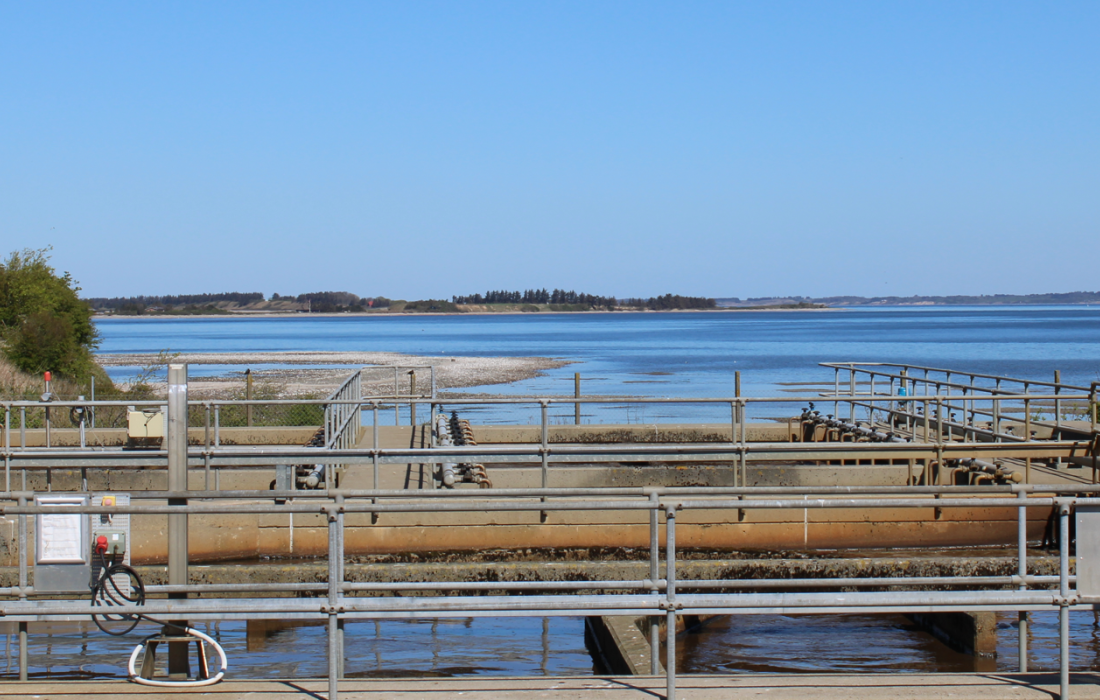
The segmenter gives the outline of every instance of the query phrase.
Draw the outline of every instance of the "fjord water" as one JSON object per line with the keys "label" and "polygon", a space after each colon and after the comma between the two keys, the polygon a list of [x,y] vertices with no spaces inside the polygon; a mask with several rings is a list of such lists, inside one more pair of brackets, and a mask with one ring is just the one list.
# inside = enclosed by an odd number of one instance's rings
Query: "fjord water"
{"label": "fjord water", "polygon": [[[285,351],[386,351],[428,356],[548,356],[573,363],[530,380],[483,388],[497,394],[572,394],[573,372],[582,373],[584,395],[716,397],[733,395],[733,371],[741,371],[745,396],[778,396],[785,384],[833,381],[833,371],[818,367],[821,361],[864,361],[897,362],[1048,381],[1061,369],[1063,382],[1085,386],[1100,378],[1100,306],[985,306],[977,307],[876,307],[820,311],[524,314],[505,315],[307,316],[268,318],[211,317],[187,318],[100,318],[96,323],[102,338],[101,353]],[[705,419],[683,406],[626,416],[632,422]],[[244,369],[240,366],[194,367],[193,374],[222,373]],[[128,368],[112,368],[113,377],[124,378]],[[622,420],[593,414],[592,421]]]}

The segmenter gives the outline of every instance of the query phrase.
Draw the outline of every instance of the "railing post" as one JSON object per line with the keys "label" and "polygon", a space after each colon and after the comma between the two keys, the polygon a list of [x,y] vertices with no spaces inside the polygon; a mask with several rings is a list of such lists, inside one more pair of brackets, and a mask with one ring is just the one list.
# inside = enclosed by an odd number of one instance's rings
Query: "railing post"
{"label": "railing post", "polygon": [[574,373],[574,396],[577,400],[574,404],[575,408],[574,413],[575,425],[581,425],[581,405],[579,401],[581,394],[581,377],[580,373]]}
{"label": "railing post", "polygon": [[[246,385],[245,390],[246,396],[245,395],[246,401],[251,402],[253,398],[253,380],[250,368],[245,371]],[[251,403],[247,403],[246,406],[246,424],[249,428],[253,426],[253,407]]]}
{"label": "railing post", "polygon": [[[28,555],[28,537],[27,514],[19,514],[18,519],[19,553],[19,600],[27,601],[28,573],[27,559]],[[28,681],[28,623],[20,622],[18,627],[19,643],[19,681]],[[24,507],[28,504],[25,496],[19,496],[17,502],[20,507]]]}
{"label": "railing post", "polygon": [[[651,592],[655,597],[659,592],[658,582],[659,578],[659,495],[654,491],[650,493],[650,507],[649,511],[650,529],[650,568]],[[650,616],[649,623],[650,651],[650,669],[651,675],[657,675],[660,667],[659,658],[659,616]]]}
{"label": "railing post", "polygon": [[327,513],[328,539],[328,677],[329,692],[328,700],[338,700],[340,669],[341,664],[338,634],[338,606],[340,586],[337,558],[339,547],[337,527],[337,508],[334,504],[326,508]]}
{"label": "railing post", "polygon": [[5,491],[10,493],[11,489],[10,468],[11,447],[10,440],[10,416],[11,410],[9,405],[4,405],[4,447]]}
{"label": "railing post", "polygon": [[203,449],[204,465],[204,490],[210,490],[210,474],[211,464],[210,441],[210,420],[211,408],[209,403],[204,403],[204,445]]}
{"label": "railing post", "polygon": [[849,401],[850,409],[849,422],[855,423],[855,414],[856,408],[854,398],[856,394],[856,373],[854,365],[849,364],[849,388],[851,400]]}
{"label": "railing post", "polygon": [[[1018,590],[1025,591],[1028,587],[1024,579],[1027,574],[1027,508],[1026,504],[1027,492],[1021,488],[1017,494],[1022,504],[1018,509],[1018,574],[1022,580]],[[1024,611],[1018,611],[1018,669],[1020,673],[1026,673],[1028,669],[1028,613]]]}
{"label": "railing post", "polygon": [[1060,700],[1068,700],[1069,696],[1069,564],[1069,516],[1070,506],[1068,502],[1059,502],[1059,529],[1060,561],[1059,584],[1060,595],[1059,612],[1059,648],[1060,670]]}
{"label": "railing post", "polygon": [[676,505],[668,505],[666,509],[666,696],[667,700],[675,700],[676,678],[676,602],[675,597],[676,575],[675,526]]}
{"label": "railing post", "polygon": [[[544,398],[540,403],[541,424],[540,443],[541,467],[541,488],[548,489],[548,403]],[[540,512],[540,522],[546,522],[548,518],[548,512],[544,510]],[[542,496],[540,500],[544,504],[546,501],[546,497]]]}
{"label": "railing post", "polygon": [[[168,370],[167,437],[168,491],[178,493],[188,491],[188,381],[186,364],[170,364]],[[188,560],[188,514],[167,515],[168,525],[168,585],[185,585],[189,583]],[[168,644],[168,673],[189,675],[188,642],[177,642]],[[185,498],[168,498],[168,505],[185,507],[189,501]],[[179,629],[187,628],[187,621],[171,621],[172,627],[164,630],[176,629],[175,636],[179,635]],[[187,593],[168,594],[170,599],[187,599]]]}

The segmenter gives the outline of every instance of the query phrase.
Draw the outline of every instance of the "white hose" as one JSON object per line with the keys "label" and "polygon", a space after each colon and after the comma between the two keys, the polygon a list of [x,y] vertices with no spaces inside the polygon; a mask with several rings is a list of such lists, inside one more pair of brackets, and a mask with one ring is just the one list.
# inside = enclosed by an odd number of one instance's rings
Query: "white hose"
{"label": "white hose", "polygon": [[212,637],[192,628],[185,628],[185,633],[213,646],[219,657],[221,667],[217,674],[207,679],[187,680],[161,680],[142,678],[136,671],[136,660],[139,653],[153,637],[148,638],[137,645],[131,654],[128,665],[128,671],[130,680],[143,685],[161,687],[199,687],[212,685],[219,682],[224,676],[227,666],[227,659],[223,649]]}

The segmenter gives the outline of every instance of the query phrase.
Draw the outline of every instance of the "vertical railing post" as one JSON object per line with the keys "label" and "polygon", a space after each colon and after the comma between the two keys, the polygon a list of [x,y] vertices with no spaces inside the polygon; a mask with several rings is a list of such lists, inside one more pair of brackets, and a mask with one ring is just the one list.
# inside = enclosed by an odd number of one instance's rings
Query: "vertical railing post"
{"label": "vertical railing post", "polygon": [[[379,459],[379,450],[380,446],[379,433],[379,405],[377,401],[371,401],[372,413],[372,484],[373,490],[377,492],[380,488]],[[379,515],[377,511],[372,511],[371,518],[373,524],[378,521]],[[372,503],[377,505],[377,498],[372,498]]]}
{"label": "vertical railing post", "polygon": [[4,447],[5,491],[10,493],[11,489],[10,468],[11,447],[10,440],[10,415],[11,411],[9,405],[4,405]]}
{"label": "vertical railing post", "polygon": [[203,405],[204,411],[204,445],[203,449],[204,465],[204,490],[210,490],[211,451],[210,453],[211,406],[208,402]]}
{"label": "vertical railing post", "polygon": [[[730,401],[731,417],[731,438],[730,442],[734,445],[738,445],[739,439],[738,405],[737,401]],[[734,468],[734,487],[741,486],[738,479],[739,468]]]}
{"label": "vertical railing post", "polygon": [[328,679],[329,693],[328,700],[338,700],[340,668],[338,629],[338,608],[339,588],[337,558],[337,553],[339,548],[337,528],[337,508],[334,504],[326,507],[327,515],[328,539],[328,603],[327,607],[328,617]]}
{"label": "vertical railing post", "polygon": [[[247,402],[251,402],[253,398],[253,380],[250,368],[245,371],[245,398]],[[253,407],[251,403],[246,403],[246,424],[249,428],[253,426]]]}
{"label": "vertical railing post", "polygon": [[[1018,509],[1018,574],[1021,579],[1019,590],[1025,591],[1028,587],[1024,579],[1027,574],[1027,511],[1026,500],[1028,494],[1024,489],[1020,489],[1017,494],[1022,504]],[[1026,673],[1028,665],[1028,613],[1024,611],[1018,611],[1018,669],[1020,673]]]}
{"label": "vertical railing post", "polygon": [[[1061,429],[1062,420],[1061,401],[1058,397],[1061,389],[1060,378],[1060,370],[1054,370],[1054,380],[1055,384],[1054,391],[1056,397],[1054,403],[1056,433],[1051,436],[1055,439],[1061,439]],[[1060,455],[1055,461],[1055,468],[1060,468],[1062,465],[1062,459]]]}
{"label": "vertical railing post", "polygon": [[[28,573],[28,537],[27,514],[19,514],[18,519],[19,553],[19,600],[27,601]],[[28,623],[20,622],[18,627],[19,643],[19,681],[28,681]],[[24,507],[28,504],[25,496],[20,495],[17,500],[19,506]]]}
{"label": "vertical railing post", "polygon": [[1069,520],[1070,506],[1068,502],[1062,501],[1059,505],[1059,534],[1060,556],[1059,588],[1060,592],[1059,617],[1060,700],[1068,700],[1069,696],[1069,543]]}
{"label": "vertical railing post", "polygon": [[853,365],[849,364],[849,381],[850,403],[849,422],[855,423],[855,417],[856,407],[854,398],[856,394],[856,371]]}
{"label": "vertical railing post", "polygon": [[676,505],[666,506],[666,696],[667,700],[675,700],[676,678],[676,609],[677,605],[675,596],[676,580],[675,522],[676,512]]}
{"label": "vertical railing post", "polygon": [[574,397],[576,400],[574,404],[574,425],[581,425],[581,405],[579,400],[581,396],[581,376],[579,372],[574,374]]}
{"label": "vertical railing post", "polygon": [[[167,435],[168,491],[178,494],[189,490],[188,477],[188,377],[186,364],[169,364],[168,371]],[[168,514],[168,585],[185,585],[189,584],[188,533],[188,514]],[[168,673],[189,675],[188,642],[177,642],[168,644]],[[172,627],[165,627],[166,634],[173,630],[177,637],[180,629],[187,628],[187,621],[171,621]],[[186,507],[189,500],[185,498],[168,498],[168,506]],[[187,593],[169,593],[169,599],[187,599]]]}
{"label": "vertical railing post", "polygon": [[742,488],[747,486],[747,436],[746,413],[746,403],[744,399],[738,399],[738,408],[740,435],[739,458],[739,484]]}
{"label": "vertical railing post", "polygon": [[[652,491],[650,495],[650,507],[649,511],[650,529],[650,568],[651,592],[655,597],[659,592],[658,582],[659,578],[659,501],[658,492]],[[659,616],[649,616],[650,658],[650,669],[651,675],[657,675],[660,667],[659,656]]]}
{"label": "vertical railing post", "polygon": [[[540,439],[541,471],[541,486],[544,490],[548,488],[548,455],[549,451],[548,440],[548,403],[544,398],[540,403],[541,426]],[[548,518],[548,512],[544,510],[540,512],[540,522],[546,522]],[[546,497],[542,496],[540,500],[544,504],[546,501]]]}

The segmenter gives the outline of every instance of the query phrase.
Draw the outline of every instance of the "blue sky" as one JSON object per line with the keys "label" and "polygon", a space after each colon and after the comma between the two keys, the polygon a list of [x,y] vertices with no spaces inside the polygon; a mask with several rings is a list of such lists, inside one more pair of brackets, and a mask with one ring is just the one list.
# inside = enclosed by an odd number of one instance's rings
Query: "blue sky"
{"label": "blue sky", "polygon": [[0,1],[0,237],[4,251],[53,244],[55,266],[72,272],[91,296],[239,291],[291,294],[325,289],[412,299],[506,288],[559,287],[624,296],[674,293],[713,296],[1017,293],[1100,289],[1094,273],[1100,242],[1100,2],[347,2],[27,3]]}

